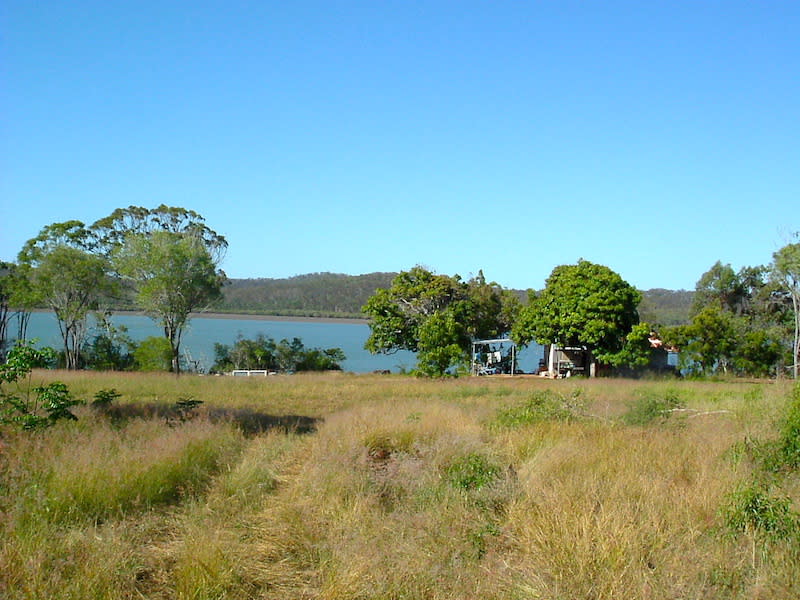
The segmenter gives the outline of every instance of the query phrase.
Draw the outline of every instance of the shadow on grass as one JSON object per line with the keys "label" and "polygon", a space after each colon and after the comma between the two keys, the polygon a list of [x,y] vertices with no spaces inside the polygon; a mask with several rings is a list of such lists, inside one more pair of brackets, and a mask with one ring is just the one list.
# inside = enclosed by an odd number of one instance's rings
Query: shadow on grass
{"label": "shadow on grass", "polygon": [[187,411],[178,406],[151,403],[147,404],[131,404],[108,406],[97,412],[106,416],[114,422],[123,423],[129,419],[138,418],[152,419],[163,418],[169,423],[177,423],[198,417],[207,419],[212,422],[229,422],[240,428],[247,435],[253,435],[273,430],[279,430],[286,433],[307,434],[315,432],[318,424],[323,419],[299,415],[271,415],[248,409],[231,409],[219,408],[209,409],[201,406]]}

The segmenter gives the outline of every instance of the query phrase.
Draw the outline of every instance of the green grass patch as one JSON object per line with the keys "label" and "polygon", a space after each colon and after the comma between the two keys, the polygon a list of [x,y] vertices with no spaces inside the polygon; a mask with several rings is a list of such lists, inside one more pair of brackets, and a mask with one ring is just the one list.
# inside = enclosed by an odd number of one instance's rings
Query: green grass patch
{"label": "green grass patch", "polygon": [[446,468],[447,481],[455,488],[466,491],[475,491],[480,490],[494,482],[501,472],[500,467],[493,463],[484,455],[477,453],[470,453],[454,459]]}
{"label": "green grass patch", "polygon": [[578,418],[584,404],[580,388],[571,391],[568,395],[549,390],[536,391],[524,402],[498,410],[491,425],[495,427],[508,428],[522,427],[544,421],[570,421]]}
{"label": "green grass patch", "polygon": [[102,426],[85,437],[76,435],[60,448],[53,465],[36,494],[38,507],[26,512],[30,515],[37,514],[52,522],[102,521],[163,505],[173,504],[185,497],[200,493],[225,463],[237,455],[242,446],[242,436],[229,426],[215,426],[206,422],[188,423],[174,428],[141,421],[121,431]]}
{"label": "green grass patch", "polygon": [[685,401],[675,392],[670,391],[660,395],[654,395],[648,394],[636,399],[628,404],[628,410],[622,417],[623,422],[628,425],[644,426],[654,423],[662,423],[671,417],[676,409],[680,409],[685,407]]}
{"label": "green grass patch", "polygon": [[364,445],[367,449],[370,456],[377,459],[385,459],[394,454],[399,453],[412,453],[417,437],[417,433],[409,429],[399,429],[394,431],[384,430],[373,431],[367,434],[364,440]]}

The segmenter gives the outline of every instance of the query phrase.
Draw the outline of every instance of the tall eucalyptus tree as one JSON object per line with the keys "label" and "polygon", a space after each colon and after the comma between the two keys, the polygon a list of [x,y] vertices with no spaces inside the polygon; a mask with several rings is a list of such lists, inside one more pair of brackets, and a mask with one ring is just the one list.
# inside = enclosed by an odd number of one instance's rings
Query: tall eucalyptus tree
{"label": "tall eucalyptus tree", "polygon": [[91,228],[97,235],[99,246],[108,255],[115,270],[122,278],[132,283],[136,291],[136,303],[162,327],[172,352],[172,372],[180,373],[180,351],[182,334],[192,312],[202,310],[221,297],[221,289],[227,277],[218,267],[228,246],[225,238],[207,227],[202,216],[190,210],[162,205],[152,209],[134,206],[115,210],[111,215],[94,223]]}
{"label": "tall eucalyptus tree", "polygon": [[23,268],[30,269],[29,276],[30,287],[55,314],[64,346],[66,368],[75,369],[80,366],[80,355],[87,328],[87,317],[90,311],[96,309],[102,296],[110,291],[111,282],[107,276],[108,264],[104,257],[94,253],[95,241],[92,232],[80,221],[73,220],[49,225],[43,228],[37,237],[28,240],[19,254],[18,261]]}

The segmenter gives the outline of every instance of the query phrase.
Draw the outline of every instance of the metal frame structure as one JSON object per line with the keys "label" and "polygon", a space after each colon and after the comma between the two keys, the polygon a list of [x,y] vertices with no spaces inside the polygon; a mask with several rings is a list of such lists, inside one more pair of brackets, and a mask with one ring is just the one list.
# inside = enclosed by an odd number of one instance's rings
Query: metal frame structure
{"label": "metal frame structure", "polygon": [[511,348],[511,376],[516,373],[515,367],[516,363],[516,345],[510,338],[496,338],[498,339],[475,340],[472,342],[471,373],[474,376],[491,374],[486,370],[486,365],[477,363],[477,347],[482,346],[490,346],[494,344],[509,344]]}

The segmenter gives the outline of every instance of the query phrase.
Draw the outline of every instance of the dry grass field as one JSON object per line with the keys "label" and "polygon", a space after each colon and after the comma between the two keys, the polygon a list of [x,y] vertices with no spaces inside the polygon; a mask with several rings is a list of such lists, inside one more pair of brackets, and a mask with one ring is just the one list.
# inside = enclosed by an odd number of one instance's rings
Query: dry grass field
{"label": "dry grass field", "polygon": [[[783,599],[800,597],[799,470],[769,459],[786,435],[787,406],[800,403],[800,392],[789,382],[714,382],[501,378],[472,378],[438,381],[396,376],[334,374],[249,378],[50,372],[36,372],[35,380],[63,380],[75,395],[90,400],[98,390],[113,388],[122,395],[106,411],[80,406],[77,420],[35,433],[0,430],[0,598],[363,599]],[[203,403],[182,413],[169,408],[189,398]]]}

